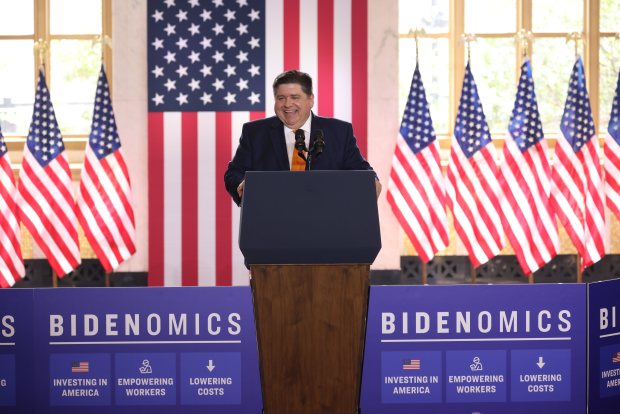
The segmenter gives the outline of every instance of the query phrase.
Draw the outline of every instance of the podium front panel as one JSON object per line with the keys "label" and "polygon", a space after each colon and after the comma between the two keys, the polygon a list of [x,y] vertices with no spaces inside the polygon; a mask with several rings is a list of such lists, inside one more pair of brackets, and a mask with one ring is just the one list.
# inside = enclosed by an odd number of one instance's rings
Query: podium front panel
{"label": "podium front panel", "polygon": [[247,172],[241,211],[240,234],[239,243],[247,264],[303,264],[372,263],[381,248],[379,223],[374,181],[376,177],[372,171],[314,171],[298,172],[280,171],[276,172]]}

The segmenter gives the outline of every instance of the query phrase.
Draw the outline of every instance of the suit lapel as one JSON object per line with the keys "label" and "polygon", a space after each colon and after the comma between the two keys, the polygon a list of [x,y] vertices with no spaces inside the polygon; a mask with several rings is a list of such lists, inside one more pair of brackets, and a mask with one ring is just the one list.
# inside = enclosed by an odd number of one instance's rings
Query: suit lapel
{"label": "suit lapel", "polygon": [[312,120],[311,121],[311,129],[310,134],[309,147],[307,148],[312,148],[314,144],[314,140],[315,132],[318,129],[322,129],[321,122],[321,118],[320,118],[313,114],[315,113],[311,113]]}
{"label": "suit lapel", "polygon": [[276,159],[281,170],[288,170],[290,169],[284,133],[284,127],[281,121],[275,116],[271,125],[270,136],[274,151]]}

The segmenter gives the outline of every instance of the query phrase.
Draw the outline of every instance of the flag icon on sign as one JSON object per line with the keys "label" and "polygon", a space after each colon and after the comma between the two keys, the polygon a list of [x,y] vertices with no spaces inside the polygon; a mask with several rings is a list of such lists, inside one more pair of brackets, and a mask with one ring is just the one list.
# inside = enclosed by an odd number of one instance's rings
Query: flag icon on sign
{"label": "flag icon on sign", "polygon": [[71,368],[71,372],[74,373],[88,373],[89,371],[89,362],[87,361],[80,361],[78,362],[73,362]]}
{"label": "flag icon on sign", "polygon": [[407,360],[404,360],[402,368],[404,370],[420,370],[421,368],[421,361],[418,359],[411,359]]}
{"label": "flag icon on sign", "polygon": [[615,352],[612,357],[612,362],[615,363],[620,363],[620,352]]}

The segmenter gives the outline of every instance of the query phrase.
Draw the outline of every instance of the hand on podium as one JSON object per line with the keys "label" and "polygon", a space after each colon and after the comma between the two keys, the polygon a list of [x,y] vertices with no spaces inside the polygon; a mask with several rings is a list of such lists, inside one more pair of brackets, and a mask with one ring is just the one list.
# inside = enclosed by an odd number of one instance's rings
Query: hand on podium
{"label": "hand on podium", "polygon": [[377,199],[378,199],[382,190],[382,186],[378,178],[376,178],[375,181],[376,195]]}
{"label": "hand on podium", "polygon": [[238,185],[237,190],[237,192],[240,198],[244,197],[243,196],[244,184],[245,180],[244,180]]}

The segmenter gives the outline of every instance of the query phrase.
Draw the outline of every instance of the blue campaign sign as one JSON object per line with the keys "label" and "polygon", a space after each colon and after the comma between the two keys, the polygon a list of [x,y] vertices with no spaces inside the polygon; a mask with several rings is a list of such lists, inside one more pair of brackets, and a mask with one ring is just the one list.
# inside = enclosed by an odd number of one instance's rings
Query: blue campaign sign
{"label": "blue campaign sign", "polygon": [[6,414],[34,412],[33,406],[34,398],[31,382],[35,372],[32,358],[33,350],[33,336],[32,332],[33,314],[33,295],[32,290],[0,289],[0,412]]}
{"label": "blue campaign sign", "polygon": [[176,405],[177,400],[176,373],[176,353],[169,352],[167,353],[120,353],[115,355],[115,364],[116,380],[114,384],[115,390],[115,401],[117,405]]}
{"label": "blue campaign sign", "polygon": [[250,289],[246,287],[195,288],[119,288],[43,289],[34,291],[34,362],[38,368],[33,385],[41,397],[36,399],[36,412],[58,414],[107,413],[132,414],[136,412],[188,414],[210,412],[229,414],[260,413],[262,408],[258,367],[258,358]]}
{"label": "blue campaign sign", "polygon": [[111,377],[110,354],[106,353],[54,353],[49,356],[50,373],[49,378],[49,405],[56,406],[109,406],[111,401]]}
{"label": "blue campaign sign", "polygon": [[232,352],[221,352],[217,353],[185,353],[181,355],[181,376],[183,380],[183,386],[181,390],[181,401],[185,404],[209,405],[218,404],[239,404],[241,399],[241,389],[235,386],[233,379],[239,377],[241,368],[240,354]]}
{"label": "blue campaign sign", "polygon": [[593,283],[588,286],[589,308],[589,400],[588,405],[590,414],[616,414],[620,405],[620,279],[602,282]]}
{"label": "blue campaign sign", "polygon": [[362,412],[389,414],[423,413],[546,414],[553,412],[584,414],[586,407],[586,295],[586,285],[462,285],[458,286],[372,286],[370,294],[361,398]]}

